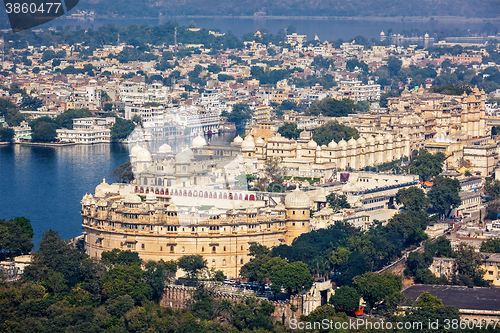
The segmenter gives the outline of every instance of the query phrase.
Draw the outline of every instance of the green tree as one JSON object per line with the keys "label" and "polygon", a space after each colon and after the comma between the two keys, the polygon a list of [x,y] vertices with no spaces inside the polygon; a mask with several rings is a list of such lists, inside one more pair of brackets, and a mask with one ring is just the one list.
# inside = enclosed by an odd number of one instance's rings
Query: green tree
{"label": "green tree", "polygon": [[177,263],[173,261],[166,262],[162,260],[158,261],[160,262],[152,261],[146,262],[144,274],[145,283],[150,287],[151,291],[151,299],[154,301],[159,302],[161,298],[167,282],[171,282],[175,276],[177,269]]}
{"label": "green tree", "polygon": [[135,300],[136,304],[146,301],[152,297],[152,291],[150,286],[143,281],[144,272],[139,265],[116,265],[107,272],[102,279],[102,292],[105,297],[113,299],[119,296],[129,295]]}
{"label": "green tree", "polygon": [[23,254],[28,254],[33,248],[33,230],[30,221],[24,217],[17,217],[10,220],[0,219],[0,256],[1,258],[17,256]]}
{"label": "green tree", "polygon": [[138,253],[128,250],[124,251],[115,248],[109,251],[105,251],[101,253],[101,259],[105,264],[112,265],[125,265],[129,266],[131,265],[138,264],[138,265],[142,263],[142,259],[140,258]]}
{"label": "green tree", "polygon": [[446,214],[452,208],[458,208],[461,204],[461,200],[459,196],[460,186],[458,179],[452,179],[439,176],[434,179],[434,185],[431,189],[427,194],[433,209],[440,214]]}
{"label": "green tree", "polygon": [[443,162],[444,164],[445,157],[443,153],[431,154],[425,150],[420,150],[417,156],[413,158],[411,162],[407,168],[410,173],[413,174],[419,175],[421,181],[426,181],[430,180],[442,172]]}
{"label": "green tree", "polygon": [[350,204],[347,202],[347,198],[346,195],[339,195],[336,193],[332,193],[327,196],[327,201],[332,209],[336,212],[337,212],[341,209],[347,208],[351,208]]}
{"label": "green tree", "polygon": [[111,139],[114,141],[123,139],[127,138],[130,133],[135,129],[135,125],[133,121],[129,120],[127,120],[117,117],[115,123],[111,129]]}
{"label": "green tree", "polygon": [[430,203],[429,198],[426,197],[425,192],[421,189],[415,186],[410,187],[401,189],[397,192],[395,197],[397,204],[403,204],[406,210],[426,210]]}
{"label": "green tree", "polygon": [[483,242],[482,242],[480,250],[481,252],[490,253],[500,253],[500,238],[491,238]]}
{"label": "green tree", "polygon": [[309,108],[305,110],[306,115],[314,115],[316,116],[322,114],[329,117],[344,117],[355,112],[355,104],[353,100],[349,99],[337,100],[331,97],[327,97],[321,100],[313,102]]}
{"label": "green tree", "polygon": [[58,128],[62,128],[73,129],[73,119],[80,118],[94,117],[93,116],[93,114],[87,109],[70,109],[61,114],[56,117],[55,122],[57,124]]}
{"label": "green tree", "polygon": [[387,62],[387,66],[391,76],[396,76],[398,75],[400,70],[401,70],[402,62],[401,60],[395,57],[389,57],[388,61]]}
{"label": "green tree", "polygon": [[283,269],[275,274],[271,274],[271,280],[274,285],[273,277],[276,276],[277,280],[281,282],[281,284],[289,294],[295,294],[303,290],[307,290],[311,287],[314,280],[306,264],[300,261],[290,263],[286,264]]}
{"label": "green tree", "polygon": [[0,142],[11,142],[13,139],[15,135],[14,129],[5,127],[0,127]]}
{"label": "green tree", "polygon": [[293,123],[289,123],[285,122],[284,125],[278,128],[278,133],[279,133],[284,137],[288,138],[289,139],[297,139],[300,135],[301,130],[297,129],[297,124]]}
{"label": "green tree", "polygon": [[126,162],[112,171],[111,176],[113,179],[120,183],[130,183],[134,178],[133,170],[132,166],[130,162]]}
{"label": "green tree", "polygon": [[400,298],[402,285],[401,277],[387,271],[381,274],[370,272],[365,273],[362,275],[354,277],[353,282],[356,289],[366,302],[370,308],[370,314],[376,305],[381,303],[383,301],[389,302]]}
{"label": "green tree", "polygon": [[427,292],[423,292],[418,298],[417,302],[417,306],[423,308],[440,308],[444,307],[442,300],[438,298]]}
{"label": "green tree", "polygon": [[312,138],[318,145],[328,145],[332,141],[338,142],[343,139],[347,141],[351,138],[358,139],[359,135],[358,131],[354,128],[350,127],[340,124],[336,121],[330,121],[314,130],[314,134]]}
{"label": "green tree", "polygon": [[455,253],[455,269],[458,275],[462,275],[468,278],[474,285],[479,286],[487,286],[487,282],[483,278],[485,271],[482,267],[482,257],[480,253],[476,252],[472,246],[465,244],[460,244],[458,249]]}
{"label": "green tree", "polygon": [[23,276],[23,280],[31,282],[39,282],[50,291],[55,292],[61,292],[69,289],[83,280],[86,269],[90,267],[83,264],[85,259],[89,257],[83,251],[76,249],[71,243],[63,241],[57,232],[50,229],[43,234],[42,239],[39,244],[39,249],[34,254],[30,265],[26,267]]}
{"label": "green tree", "polygon": [[198,274],[202,269],[207,267],[207,261],[200,255],[186,255],[179,258],[177,263],[179,268],[183,269],[187,273],[189,280],[196,280]]}
{"label": "green tree", "polygon": [[56,130],[56,126],[55,124],[42,121],[37,124],[34,128],[32,132],[32,141],[35,142],[48,142],[55,141],[56,139],[57,134]]}
{"label": "green tree", "polygon": [[357,310],[359,306],[360,299],[361,297],[355,288],[348,286],[342,286],[336,289],[334,294],[330,298],[329,303],[333,305],[337,309],[341,311],[345,311]]}

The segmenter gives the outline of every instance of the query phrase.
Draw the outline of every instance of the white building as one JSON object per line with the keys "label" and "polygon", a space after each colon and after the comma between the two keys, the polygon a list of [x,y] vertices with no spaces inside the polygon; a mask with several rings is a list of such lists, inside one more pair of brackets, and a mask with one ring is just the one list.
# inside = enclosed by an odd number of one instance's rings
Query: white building
{"label": "white building", "polygon": [[74,142],[80,144],[89,144],[110,142],[111,138],[111,132],[110,128],[115,124],[115,117],[98,118],[90,117],[88,118],[81,118],[73,119],[73,129],[57,129],[57,137],[60,142]]}
{"label": "white building", "polygon": [[362,82],[358,80],[354,80],[350,81],[341,81],[339,92],[340,95],[346,98],[350,98],[357,102],[364,101],[375,101],[380,99],[380,85],[376,83],[375,85],[373,81],[369,81],[368,84],[362,84]]}

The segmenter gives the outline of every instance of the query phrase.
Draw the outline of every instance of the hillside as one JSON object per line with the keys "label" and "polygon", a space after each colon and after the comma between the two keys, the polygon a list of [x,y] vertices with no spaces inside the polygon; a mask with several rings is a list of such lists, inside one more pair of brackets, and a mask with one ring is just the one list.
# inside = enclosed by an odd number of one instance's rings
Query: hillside
{"label": "hillside", "polygon": [[476,2],[461,0],[352,0],[348,1],[340,0],[325,0],[321,1],[311,0],[283,0],[277,1],[269,0],[148,0],[139,2],[128,0],[81,0],[77,8],[81,10],[91,9],[95,11],[97,15],[113,15],[133,17],[144,16],[156,17],[160,13],[167,16],[184,15],[252,15],[257,12],[263,12],[267,15],[280,16],[378,16],[386,17],[399,16],[451,16],[495,18],[500,14],[500,0],[483,0],[479,7]]}

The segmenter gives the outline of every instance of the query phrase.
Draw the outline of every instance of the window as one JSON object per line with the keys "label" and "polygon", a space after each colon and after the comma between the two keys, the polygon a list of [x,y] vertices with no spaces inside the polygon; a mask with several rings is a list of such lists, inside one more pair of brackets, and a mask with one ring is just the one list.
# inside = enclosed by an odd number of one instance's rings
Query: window
{"label": "window", "polygon": [[222,264],[224,266],[226,266],[226,261],[227,260],[223,259]]}
{"label": "window", "polygon": [[223,249],[224,253],[226,250],[226,246],[224,246]]}
{"label": "window", "polygon": [[243,246],[241,246],[241,251],[243,251]]}
{"label": "window", "polygon": [[201,251],[204,252],[204,247],[202,247]]}
{"label": "window", "polygon": [[212,252],[215,253],[216,252],[216,248],[214,245],[212,248]]}
{"label": "window", "polygon": [[240,259],[240,264],[243,264],[243,259]]}
{"label": "window", "polygon": [[216,264],[214,259],[213,261],[212,259],[212,266],[214,266],[214,268]]}
{"label": "window", "polygon": [[141,247],[143,249],[145,249],[145,244],[142,244]]}

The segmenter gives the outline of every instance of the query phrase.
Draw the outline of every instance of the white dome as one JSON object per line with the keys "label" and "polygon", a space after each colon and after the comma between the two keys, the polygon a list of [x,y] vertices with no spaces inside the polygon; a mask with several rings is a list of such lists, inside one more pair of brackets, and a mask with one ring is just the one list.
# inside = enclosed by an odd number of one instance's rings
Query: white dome
{"label": "white dome", "polygon": [[328,148],[332,148],[333,149],[338,147],[336,146],[338,146],[336,142],[332,140],[328,145]]}
{"label": "white dome", "polygon": [[191,157],[188,150],[187,149],[178,153],[175,158],[176,163],[190,163],[191,161]]}
{"label": "white dome", "polygon": [[375,140],[378,142],[382,143],[383,141],[383,139],[382,134],[381,136],[380,134],[376,136]]}
{"label": "white dome", "polygon": [[343,148],[347,146],[347,143],[343,138],[338,144],[339,147]]}
{"label": "white dome", "polygon": [[310,208],[310,199],[308,195],[297,188],[295,190],[285,196],[285,206],[287,209],[294,208],[301,209]]}
{"label": "white dome", "polygon": [[151,161],[151,154],[148,150],[144,149],[142,149],[137,155],[137,160],[140,161]]}
{"label": "white dome", "polygon": [[359,145],[363,145],[367,142],[366,141],[363,137],[361,137],[357,140],[357,144]]}
{"label": "white dome", "polygon": [[259,146],[261,146],[265,144],[264,140],[262,138],[258,137],[255,141],[255,144]]}
{"label": "white dome", "polygon": [[373,136],[369,136],[367,140],[368,143],[371,144],[369,143],[374,143],[375,142],[375,138]]}
{"label": "white dome", "polygon": [[238,135],[238,136],[235,137],[233,141],[235,143],[239,143],[240,145],[243,141],[242,137]]}
{"label": "white dome", "polygon": [[172,152],[172,150],[171,146],[166,143],[162,145],[161,145],[158,151],[158,153],[163,154],[167,154]]}
{"label": "white dome", "polygon": [[391,141],[393,140],[393,136],[392,135],[388,133],[388,134],[385,135],[384,138],[386,141]]}
{"label": "white dome", "polygon": [[156,202],[157,200],[157,198],[155,194],[152,191],[150,192],[146,195],[146,201],[149,202]]}
{"label": "white dome", "polygon": [[352,146],[356,146],[356,142],[357,143],[355,139],[353,138],[351,138],[348,142],[349,145]]}
{"label": "white dome", "polygon": [[312,139],[307,143],[307,147],[312,149],[317,147],[317,143],[313,140]]}
{"label": "white dome", "polygon": [[192,147],[195,148],[200,148],[205,146],[206,144],[207,146],[207,141],[201,136],[199,135],[193,139],[192,143]]}
{"label": "white dome", "polygon": [[242,151],[248,151],[246,152],[253,151],[251,152],[255,151],[255,144],[252,136],[250,135],[244,138],[246,139],[242,142],[242,143],[241,147]]}
{"label": "white dome", "polygon": [[130,152],[130,156],[136,156],[139,152],[143,150],[145,148],[143,148],[139,145],[137,144],[133,147],[132,148]]}
{"label": "white dome", "polygon": [[141,203],[142,201],[140,197],[138,195],[134,194],[129,194],[124,198],[124,202],[129,203]]}
{"label": "white dome", "polygon": [[96,186],[95,193],[100,197],[104,196],[104,194],[111,192],[111,187],[108,183],[107,185],[105,178],[103,178],[103,182],[100,184]]}

